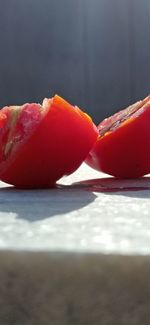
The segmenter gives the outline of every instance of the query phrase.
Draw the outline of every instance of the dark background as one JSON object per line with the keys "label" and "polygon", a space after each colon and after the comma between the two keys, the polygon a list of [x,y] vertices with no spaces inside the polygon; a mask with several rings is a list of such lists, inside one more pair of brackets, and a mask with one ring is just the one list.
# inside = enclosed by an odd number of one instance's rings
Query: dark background
{"label": "dark background", "polygon": [[71,103],[76,104],[90,113],[96,122],[115,111],[150,93],[150,0],[24,0],[0,0],[0,107],[10,104],[19,104],[30,101],[41,101],[45,96],[50,97],[57,93],[68,99]]}

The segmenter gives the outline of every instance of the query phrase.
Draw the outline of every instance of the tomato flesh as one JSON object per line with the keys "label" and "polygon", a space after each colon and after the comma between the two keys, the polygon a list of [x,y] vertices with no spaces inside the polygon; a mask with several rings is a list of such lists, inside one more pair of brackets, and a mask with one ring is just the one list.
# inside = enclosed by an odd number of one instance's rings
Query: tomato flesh
{"label": "tomato flesh", "polygon": [[1,110],[1,114],[5,114],[3,111],[7,110],[9,117],[7,116],[5,139],[0,135],[1,149],[2,153],[0,157],[0,179],[3,181],[21,188],[36,188],[49,187],[53,186],[58,179],[75,171],[84,160],[95,142],[98,135],[97,129],[90,118],[79,109],[75,108],[60,97],[56,95],[51,99],[45,99],[42,105],[36,104],[26,104],[19,108],[14,125],[12,122],[12,116],[14,116],[14,109],[10,107]]}
{"label": "tomato flesh", "polygon": [[150,132],[149,128],[150,122],[150,95],[143,100],[136,103],[106,119],[99,124],[98,128],[99,136],[96,142],[86,160],[87,164],[96,169],[103,172],[116,177],[125,178],[137,178],[150,173]]}

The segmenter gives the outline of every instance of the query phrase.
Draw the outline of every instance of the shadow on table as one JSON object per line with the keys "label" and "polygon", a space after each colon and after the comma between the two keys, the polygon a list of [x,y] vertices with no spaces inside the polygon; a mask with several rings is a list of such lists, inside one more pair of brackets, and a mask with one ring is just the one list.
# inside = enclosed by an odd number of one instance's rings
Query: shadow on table
{"label": "shadow on table", "polygon": [[143,177],[136,179],[122,179],[110,177],[106,177],[108,178],[93,179],[87,180],[72,184],[72,186],[77,188],[81,188],[81,187],[88,191],[94,192],[98,192],[108,194],[125,195],[123,196],[142,198],[150,198],[150,177]]}
{"label": "shadow on table", "polygon": [[85,191],[84,189],[80,188],[79,189],[73,186],[67,186],[59,185],[58,188],[53,189],[27,190],[20,190],[13,187],[5,187],[0,189],[0,212],[15,213],[17,214],[17,218],[24,219],[33,222],[55,216],[67,213],[69,214],[71,211],[78,210],[89,204],[95,200],[96,196],[95,194],[89,191]]}
{"label": "shadow on table", "polygon": [[53,189],[28,190],[20,190],[13,187],[5,187],[0,189],[0,212],[16,213],[17,218],[24,219],[33,222],[51,217],[58,215],[64,214],[68,214],[72,211],[78,210],[88,205],[95,200],[96,196],[96,192],[112,195],[114,194],[118,195],[122,195],[130,197],[145,198],[150,199],[150,177],[145,177],[137,179],[119,179],[111,177],[107,177],[109,178],[104,178],[88,180],[75,183],[71,185],[58,185],[58,187]]}

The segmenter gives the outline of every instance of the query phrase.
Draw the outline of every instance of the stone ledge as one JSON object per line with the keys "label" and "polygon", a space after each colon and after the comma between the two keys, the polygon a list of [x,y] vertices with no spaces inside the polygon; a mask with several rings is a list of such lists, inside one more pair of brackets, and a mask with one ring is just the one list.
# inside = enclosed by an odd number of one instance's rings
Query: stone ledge
{"label": "stone ledge", "polygon": [[79,170],[69,177],[61,180],[57,189],[30,191],[20,191],[1,182],[0,187],[0,303],[0,325],[142,325],[149,325],[150,314],[149,309],[150,285],[149,277],[150,269],[150,178],[146,177],[138,180],[118,180],[110,178],[91,169],[83,164]]}
{"label": "stone ledge", "polygon": [[77,324],[88,325],[110,325],[114,324],[119,325],[149,325],[149,308],[150,286],[149,276],[150,272],[150,258],[147,256],[116,256],[93,254],[64,254],[58,252],[52,253],[44,252],[38,253],[34,252],[7,252],[0,252],[0,324],[7,325],[13,324],[16,325],[72,325]]}

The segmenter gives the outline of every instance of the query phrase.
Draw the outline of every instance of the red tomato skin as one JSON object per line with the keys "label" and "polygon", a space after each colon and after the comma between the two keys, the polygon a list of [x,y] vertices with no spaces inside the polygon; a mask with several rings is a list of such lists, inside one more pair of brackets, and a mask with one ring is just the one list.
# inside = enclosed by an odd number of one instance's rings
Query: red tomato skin
{"label": "red tomato skin", "polygon": [[8,167],[0,175],[1,180],[21,188],[44,188],[53,186],[58,179],[75,171],[85,159],[97,138],[98,134],[97,128],[89,117],[77,108],[74,108],[69,104],[58,96],[55,96],[51,103],[51,107],[49,107],[44,117],[36,127],[32,135],[17,148],[8,159]]}
{"label": "red tomato skin", "polygon": [[107,133],[103,136],[99,136],[95,144],[87,158],[85,162],[92,167],[98,170],[113,176],[121,178],[137,178],[150,173],[150,103],[148,103],[146,108],[139,116],[131,118],[114,130]]}

